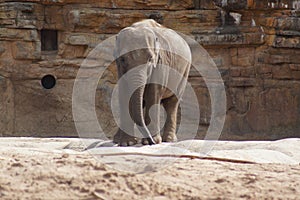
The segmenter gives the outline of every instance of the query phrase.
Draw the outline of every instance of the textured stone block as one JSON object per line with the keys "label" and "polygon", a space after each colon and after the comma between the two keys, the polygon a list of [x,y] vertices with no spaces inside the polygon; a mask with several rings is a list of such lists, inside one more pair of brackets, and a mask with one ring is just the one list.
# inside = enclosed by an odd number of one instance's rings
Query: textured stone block
{"label": "textured stone block", "polygon": [[241,77],[247,77],[254,78],[256,75],[254,67],[250,66],[252,67],[245,67],[247,68],[243,67],[240,71],[240,73]]}
{"label": "textured stone block", "polygon": [[111,108],[112,94],[114,88],[117,81],[117,76],[116,67],[117,66],[113,65],[107,69],[104,73],[102,77],[99,82],[96,93],[96,108],[98,120],[104,133],[106,137],[112,139],[118,128],[113,116]]}
{"label": "textured stone block", "polygon": [[12,51],[13,57],[17,60],[35,60],[40,58],[40,51],[41,47],[40,46],[40,42],[23,42],[17,41],[19,42],[15,42],[12,47]]}
{"label": "textured stone block", "polygon": [[[299,97],[300,92],[299,83],[296,83],[284,81],[280,82],[272,80],[266,80],[264,84],[265,86],[265,90],[259,93],[259,101],[257,101],[257,112],[260,112],[261,114],[252,113],[252,117],[248,120],[250,121],[259,116],[262,121],[266,124],[260,127],[264,131],[268,129],[265,127],[272,127],[273,131],[279,133],[277,132],[283,131],[285,127],[287,133],[293,129],[299,128],[299,118],[295,117],[300,114],[297,109],[292,109],[298,107],[300,102]],[[277,133],[273,133],[275,137]]]}
{"label": "textured stone block", "polygon": [[235,68],[231,68],[230,71],[230,76],[233,77],[240,77],[241,75],[241,69],[236,67]]}
{"label": "textured stone block", "polygon": [[218,11],[214,10],[185,10],[187,11],[165,12],[163,15],[163,25],[170,28],[183,33],[188,34],[207,33],[211,33],[215,28],[217,26],[220,24],[219,15]]}
{"label": "textured stone block", "polygon": [[[265,90],[261,90],[257,88],[232,88],[228,90],[229,100],[234,103],[229,106],[229,111],[226,123],[226,127],[230,130],[243,138],[254,139],[267,139],[271,140],[283,138],[288,136],[293,137],[298,136],[297,132],[293,131],[299,129],[299,118],[295,117],[299,115],[298,111],[292,108],[298,107],[300,102],[299,94],[292,92],[296,91],[300,92],[299,88],[299,84],[295,85],[293,89],[290,87],[292,83],[281,86],[277,83],[277,88],[274,87],[276,83],[266,81]],[[253,135],[253,132],[261,133]],[[284,134],[280,133],[284,132]]]}
{"label": "textured stone block", "polygon": [[0,21],[5,27],[16,28],[23,28],[27,29],[27,28],[31,29],[39,27],[40,29],[44,19],[44,9],[42,5],[30,2],[7,2],[5,3],[0,3]]}
{"label": "textured stone block", "polygon": [[74,45],[87,45],[89,44],[87,39],[85,39],[87,38],[81,35],[76,35],[78,36],[70,36],[69,39],[69,44]]}
{"label": "textured stone block", "polygon": [[236,66],[252,66],[254,65],[255,57],[255,49],[253,48],[238,48],[237,51],[236,55],[233,55],[232,58],[232,64]]}
{"label": "textured stone block", "polygon": [[290,64],[289,66],[291,70],[296,71],[300,71],[300,64]]}
{"label": "textured stone block", "polygon": [[10,75],[15,79],[20,80],[24,80],[33,79],[40,80],[43,76],[47,74],[51,74],[60,79],[75,79],[79,68],[81,64],[83,61],[83,59],[69,59],[71,60],[63,59],[53,59],[55,60],[47,61],[42,61],[32,64],[25,64],[24,61],[20,61],[14,65],[24,66],[26,67],[22,67],[15,69],[14,68],[14,72]]}
{"label": "textured stone block", "polygon": [[271,65],[261,64],[262,65],[257,65],[257,70],[259,74],[271,74],[272,70],[272,66]]}
{"label": "textured stone block", "polygon": [[209,0],[195,0],[195,8],[198,9],[217,9],[217,7],[214,2],[215,1]]}
{"label": "textured stone block", "polygon": [[5,28],[0,28],[0,40],[2,41],[6,40],[11,41],[19,40],[26,41],[37,41],[41,40],[39,38],[38,31],[36,30],[17,29]]}
{"label": "textured stone block", "polygon": [[293,0],[283,0],[279,1],[265,0],[248,0],[248,8],[255,9],[290,9],[292,8],[292,4]]}
{"label": "textured stone block", "polygon": [[29,80],[27,81],[14,81],[15,95],[15,130],[16,136],[38,136],[42,137],[57,136],[78,136],[75,129],[73,121],[72,110],[71,111],[72,106],[71,102],[73,85],[73,80],[58,80],[56,85],[52,90],[47,90],[42,87],[39,80]]}
{"label": "textured stone block", "polygon": [[0,136],[8,136],[13,134],[14,128],[15,117],[14,114],[14,93],[13,86],[10,80],[0,75],[0,124],[0,129],[1,131]]}
{"label": "textured stone block", "polygon": [[204,30],[209,27],[218,25],[219,21],[217,17],[218,15],[217,11],[194,10],[179,11],[169,12],[163,11],[143,10],[112,10],[112,11],[100,9],[71,9],[69,12],[68,19],[69,22],[68,26],[70,30],[75,29],[76,31],[87,32],[100,33],[105,33],[109,34],[114,33],[118,33],[121,29],[131,25],[133,23],[145,19],[149,18],[153,15],[159,16],[161,18],[162,24],[177,31],[185,33],[189,33],[200,32]]}
{"label": "textured stone block", "polygon": [[0,59],[0,75],[2,75],[6,77],[11,77],[12,73],[16,70],[15,67],[14,68],[16,62],[13,57],[12,52],[12,48],[13,42],[9,41],[0,41],[1,50]]}
{"label": "textured stone block", "polygon": [[296,80],[300,80],[300,71],[292,71],[292,78]]}
{"label": "textured stone block", "polygon": [[289,66],[285,64],[286,65],[278,65],[272,66],[272,74],[274,79],[292,79],[292,74],[291,70]]}
{"label": "textured stone block", "polygon": [[296,17],[281,17],[283,18],[279,18],[276,20],[276,24],[275,24],[277,29],[283,30],[287,30],[300,31],[300,18]]}
{"label": "textured stone block", "polygon": [[276,36],[276,37],[273,43],[273,47],[282,48],[300,48],[300,37],[291,37],[293,38],[288,37],[284,37]]}
{"label": "textured stone block", "polygon": [[84,58],[88,55],[86,53],[87,47],[88,46],[83,45],[61,45],[60,48],[58,55],[66,59],[75,58]]}
{"label": "textured stone block", "polygon": [[200,112],[200,122],[199,122],[201,126],[208,126],[211,118],[211,101],[209,93],[203,78],[199,77],[190,77],[189,80],[188,80],[194,90],[196,95],[198,99]]}
{"label": "textured stone block", "polygon": [[176,0],[172,1],[166,0],[156,0],[146,1],[134,0],[124,1],[120,0],[114,1],[110,0],[112,6],[110,7],[115,8],[120,8],[139,9],[157,9],[176,10],[189,9],[194,8],[194,1],[192,0]]}
{"label": "textured stone block", "polygon": [[104,34],[86,33],[61,33],[61,40],[66,44],[73,45],[77,45],[88,46],[89,48],[93,48],[95,47],[103,41],[109,38],[114,36],[114,34]]}
{"label": "textured stone block", "polygon": [[237,78],[232,78],[228,83],[227,82],[228,86],[233,87],[253,87],[258,85],[258,82],[253,78],[243,78],[239,77]]}
{"label": "textured stone block", "polygon": [[290,59],[288,55],[270,55],[267,62],[271,64],[282,64],[289,63],[290,61]]}
{"label": "textured stone block", "polygon": [[247,0],[235,1],[237,0],[213,0],[216,5],[223,8],[234,10],[239,9],[243,9],[247,8]]}
{"label": "textured stone block", "polygon": [[69,11],[63,7],[61,6],[45,6],[45,17],[43,25],[43,28],[47,29],[64,30],[68,27],[69,23],[70,22],[66,21],[66,17]]}
{"label": "textured stone block", "polygon": [[129,0],[125,1],[121,0],[100,0],[102,1],[94,0],[58,0],[56,1],[46,0],[41,2],[44,4],[49,5],[65,5],[80,4],[93,5],[93,7],[105,8],[118,9],[138,9],[145,10],[143,9],[164,10],[162,9],[169,10],[178,10],[189,9],[194,8],[194,1],[192,0],[175,0],[171,1],[167,0],[153,0],[149,1],[133,0]]}

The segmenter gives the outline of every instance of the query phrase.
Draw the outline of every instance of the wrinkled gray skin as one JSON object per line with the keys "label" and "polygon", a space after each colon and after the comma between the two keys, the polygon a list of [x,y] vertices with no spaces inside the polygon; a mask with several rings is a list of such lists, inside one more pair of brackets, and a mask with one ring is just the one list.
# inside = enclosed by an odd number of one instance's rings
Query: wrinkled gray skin
{"label": "wrinkled gray skin", "polygon": [[[176,123],[179,100],[184,90],[189,72],[191,60],[191,53],[188,44],[175,31],[166,28],[157,23],[153,20],[144,20],[124,29],[117,35],[115,53],[118,70],[119,79],[127,72],[139,66],[144,66],[137,72],[132,74],[126,81],[126,83],[119,86],[120,120],[121,127],[115,135],[113,141],[121,146],[131,146],[138,142],[137,138],[133,136],[135,123],[143,135],[142,144],[152,144],[164,142],[173,142],[177,141],[176,132]],[[160,106],[151,106],[162,104],[166,112],[166,120],[162,137],[160,134]],[[175,70],[181,75],[180,78],[171,76],[166,67],[167,66]],[[144,85],[136,90],[130,98],[128,94],[129,89],[137,85]],[[150,80],[158,80],[167,87],[157,84],[146,84]],[[176,89],[176,95],[168,89],[170,84]],[[124,99],[129,100],[129,106],[124,104]],[[147,47],[135,51],[129,51],[141,47]],[[126,114],[126,109],[129,109],[130,115]],[[152,111],[149,113],[150,107]],[[130,52],[125,54],[123,52]],[[170,52],[177,52],[175,54]],[[169,51],[161,50],[165,49]]]}

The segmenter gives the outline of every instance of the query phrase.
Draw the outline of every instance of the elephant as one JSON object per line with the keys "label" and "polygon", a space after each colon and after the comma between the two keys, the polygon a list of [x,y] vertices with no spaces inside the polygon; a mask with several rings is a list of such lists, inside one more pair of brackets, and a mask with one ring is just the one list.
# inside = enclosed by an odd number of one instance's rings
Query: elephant
{"label": "elephant", "polygon": [[[136,70],[123,83],[119,85],[120,124],[120,126],[113,138],[113,142],[121,146],[131,146],[138,143],[138,139],[134,134],[134,126],[137,126],[139,131],[142,135],[142,145],[148,145],[157,144],[163,142],[177,142],[176,132],[177,122],[177,114],[181,97],[186,86],[186,82],[191,65],[191,51],[189,46],[185,40],[177,33],[173,30],[167,28],[151,19],[147,19],[135,23],[129,27],[124,28],[117,34],[114,55],[115,56],[119,81],[128,72]],[[165,109],[166,119],[162,136],[160,133],[160,104]],[[128,91],[135,86],[138,86],[130,97]],[[180,75],[175,78],[171,73],[169,68]],[[172,86],[173,90],[169,89],[168,85]],[[124,102],[129,102],[129,105],[124,105]],[[156,84],[157,81],[164,84]],[[153,107],[154,112],[150,112]]]}

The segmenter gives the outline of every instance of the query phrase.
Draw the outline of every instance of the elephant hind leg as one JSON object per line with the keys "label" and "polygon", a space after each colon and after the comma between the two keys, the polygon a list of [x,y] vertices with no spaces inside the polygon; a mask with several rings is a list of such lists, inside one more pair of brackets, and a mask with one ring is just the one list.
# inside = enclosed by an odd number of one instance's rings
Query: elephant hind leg
{"label": "elephant hind leg", "polygon": [[176,132],[177,120],[177,114],[179,103],[179,102],[176,96],[175,95],[163,100],[163,102],[162,102],[166,112],[167,116],[164,128],[164,131],[162,139],[163,142],[176,142],[177,140]]}

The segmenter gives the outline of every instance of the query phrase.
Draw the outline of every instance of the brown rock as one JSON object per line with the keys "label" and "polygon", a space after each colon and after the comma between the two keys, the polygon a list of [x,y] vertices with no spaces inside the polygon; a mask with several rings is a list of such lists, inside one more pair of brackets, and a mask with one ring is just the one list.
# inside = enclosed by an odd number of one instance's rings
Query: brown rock
{"label": "brown rock", "polygon": [[272,74],[274,79],[292,79],[292,73],[288,65],[276,65],[272,67]]}
{"label": "brown rock", "polygon": [[[139,21],[143,19],[151,18],[151,15],[157,15],[161,16],[163,24],[168,27],[184,33],[188,33],[197,32],[204,30],[215,24],[216,25],[219,23],[217,17],[217,11],[195,10],[178,11],[170,12],[163,11],[143,10],[114,10],[110,11],[101,9],[70,9],[68,17],[70,30],[74,28],[77,31],[89,32],[93,29],[93,33],[107,33],[105,34],[117,33],[121,29],[131,25],[133,23]],[[204,23],[204,27],[200,26]]]}
{"label": "brown rock", "polygon": [[283,64],[288,63],[290,62],[289,57],[290,56],[280,55],[271,55],[269,58],[269,59],[268,63],[273,64]]}
{"label": "brown rock", "polygon": [[199,1],[201,0],[197,0],[193,2],[195,2],[195,8],[198,9],[215,9],[217,8],[213,1],[209,0],[203,0]]}
{"label": "brown rock", "polygon": [[[231,89],[228,91],[231,101],[235,103],[229,107],[229,118],[227,122],[229,125],[231,131],[235,132],[247,137],[247,133],[259,132],[262,134],[248,136],[248,138],[259,139],[266,138],[274,140],[285,136],[279,134],[285,129],[286,135],[298,135],[291,130],[299,128],[298,121],[295,116],[298,116],[297,112],[291,108],[299,106],[299,96],[295,97],[289,86],[283,83],[283,87],[278,84],[269,82],[265,85],[266,87],[264,91],[256,88],[251,88],[241,89],[243,88]],[[270,129],[266,127],[272,127],[273,134],[266,134]],[[299,90],[299,83],[294,89]],[[292,127],[287,124],[293,124]],[[276,84],[277,88],[273,88]],[[290,109],[290,113],[286,111]],[[235,124],[231,122],[235,120]]]}
{"label": "brown rock", "polygon": [[[291,90],[299,91],[299,84],[293,85],[294,89],[288,88],[294,83],[285,83],[285,86],[281,87],[282,86],[273,87],[276,85],[272,85],[272,87],[265,91],[260,93],[260,100],[261,104],[260,106],[260,110],[264,111],[265,115],[263,120],[268,124],[262,127],[262,128],[266,130],[265,127],[274,127],[274,131],[283,127],[287,127],[287,131],[291,131],[287,124],[293,125],[291,126],[297,127],[297,123],[298,119],[294,118],[298,115],[296,110],[293,110],[293,108],[297,107],[299,103],[299,99],[298,95],[294,96],[295,93]],[[286,112],[287,109],[290,112]],[[281,131],[280,129],[276,131]],[[276,101],[273,100],[276,99]]]}
{"label": "brown rock", "polygon": [[240,72],[241,73],[241,77],[250,77],[254,78],[255,76],[255,69],[252,67],[245,67],[247,68],[242,68]]}
{"label": "brown rock", "polygon": [[41,47],[40,46],[40,42],[15,42],[12,47],[12,52],[14,59],[19,60],[35,60],[40,58],[40,51]]}
{"label": "brown rock", "polygon": [[6,40],[11,41],[15,40],[30,41],[39,41],[39,36],[37,31],[35,30],[27,30],[6,28],[0,28],[0,40],[2,41]]}
{"label": "brown rock", "polygon": [[272,70],[272,66],[263,64],[262,65],[258,65],[257,68],[259,73],[262,74],[271,74]]}
{"label": "brown rock", "polygon": [[226,1],[218,0],[214,0],[214,3],[218,6],[228,9],[232,9],[233,10],[247,8],[247,1],[243,0],[244,1],[227,0]]}
{"label": "brown rock", "polygon": [[290,64],[289,66],[291,70],[300,71],[300,64]]}
{"label": "brown rock", "polygon": [[252,66],[254,65],[254,61],[255,49],[253,48],[238,48],[236,54],[232,56],[232,64],[238,66]]}
{"label": "brown rock", "polygon": [[48,29],[65,30],[69,25],[69,24],[65,19],[68,12],[68,10],[61,6],[45,6],[45,20],[44,18],[45,22],[43,25],[43,28]]}
{"label": "brown rock", "polygon": [[110,37],[114,36],[114,34],[104,34],[86,33],[65,33],[61,34],[61,39],[65,44],[74,45],[80,45],[87,46],[90,48],[94,48],[103,41],[109,38]]}
{"label": "brown rock", "polygon": [[289,38],[281,37],[277,36],[274,41],[273,46],[279,48],[277,47],[284,48],[300,48],[300,38],[298,37]]}
{"label": "brown rock", "polygon": [[292,78],[296,80],[300,80],[300,71],[292,71]]}
{"label": "brown rock", "polygon": [[258,85],[258,82],[253,78],[244,78],[238,77],[240,78],[232,78],[228,84],[230,87],[253,87]]}
{"label": "brown rock", "polygon": [[22,28],[29,29],[34,28],[41,27],[41,24],[44,18],[44,9],[42,5],[34,3],[28,2],[9,2],[5,3],[0,4],[0,21],[4,26],[12,28]]}
{"label": "brown rock", "polygon": [[241,74],[241,70],[242,69],[238,68],[234,67],[236,68],[231,68],[230,71],[230,76],[235,77],[239,77]]}
{"label": "brown rock", "polygon": [[94,0],[59,0],[54,2],[50,0],[46,0],[48,1],[43,1],[43,4],[49,5],[53,4],[55,5],[59,4],[64,5],[69,4],[82,4],[93,5],[93,7],[105,8],[122,9],[142,9],[142,10],[146,8],[155,10],[159,9],[160,10],[166,9],[164,10],[178,10],[189,9],[194,8],[194,1],[192,0],[187,0],[181,1],[177,0],[173,1],[163,0],[154,0],[148,1],[130,0],[126,1],[118,0],[104,0],[100,1]]}
{"label": "brown rock", "polygon": [[276,28],[282,30],[290,30],[299,31],[300,29],[300,19],[296,17],[281,17],[283,18],[278,18],[276,21]]}
{"label": "brown rock", "polygon": [[14,123],[15,119],[14,112],[14,95],[13,86],[10,80],[1,76],[0,77],[0,124],[0,128],[1,132],[0,136],[5,136],[10,135],[13,133],[14,129]]}
{"label": "brown rock", "polygon": [[86,57],[86,54],[87,46],[77,45],[62,45],[58,54],[60,56],[67,59],[74,58],[82,58]]}
{"label": "brown rock", "polygon": [[[200,122],[199,122],[201,126],[208,126],[211,118],[211,101],[210,99],[208,90],[205,83],[203,79],[198,77],[190,77],[189,80],[198,98],[200,113]],[[201,130],[198,134],[202,135],[202,139],[204,138],[203,135],[204,134]]]}
{"label": "brown rock", "polygon": [[284,0],[279,2],[273,1],[263,0],[259,1],[253,0],[248,0],[248,7],[254,9],[285,9],[292,8],[292,4],[290,0]]}
{"label": "brown rock", "polygon": [[15,81],[13,83],[15,90],[15,130],[16,136],[40,136],[44,137],[55,136],[78,136],[75,129],[73,121],[71,100],[72,98],[73,80],[60,80],[58,79],[55,87],[51,90],[47,90],[42,87],[39,80]]}
{"label": "brown rock", "polygon": [[68,42],[72,45],[88,45],[88,40],[83,36],[78,35],[76,36],[71,36],[70,35],[69,40]]}

